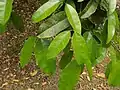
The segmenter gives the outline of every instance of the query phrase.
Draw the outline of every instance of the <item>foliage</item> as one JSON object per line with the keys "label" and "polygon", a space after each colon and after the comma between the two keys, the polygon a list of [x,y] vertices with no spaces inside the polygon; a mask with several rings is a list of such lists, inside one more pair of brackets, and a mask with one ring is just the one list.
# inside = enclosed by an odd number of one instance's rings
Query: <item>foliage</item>
{"label": "foliage", "polygon": [[[116,10],[116,0],[50,0],[45,3],[35,12],[34,13],[32,17],[32,22],[37,23],[43,20],[45,21],[40,25],[37,37],[31,36],[26,40],[20,55],[20,61],[21,67],[24,67],[30,61],[30,57],[35,54],[36,61],[36,65],[42,69],[45,73],[52,74],[55,72],[56,68],[56,58],[59,53],[63,52],[63,55],[59,63],[61,70],[60,78],[58,86],[59,90],[72,90],[72,89],[75,85],[79,79],[79,76],[82,72],[85,66],[86,66],[87,69],[89,74],[90,79],[92,79],[92,67],[99,63],[106,57],[106,52],[110,57],[110,62],[107,67],[106,72],[106,77],[108,80],[108,84],[116,86],[120,86],[120,79],[119,74],[120,68],[119,63],[120,65],[120,50],[115,47],[114,42],[116,42],[120,45],[120,38],[118,38],[118,33],[120,29],[120,23]],[[10,0],[4,0],[0,1],[0,13],[0,33],[5,31],[5,25],[8,20],[10,16],[12,5],[12,1]],[[13,23],[16,27],[17,29],[21,29],[22,25],[21,26],[22,21],[20,19],[16,14],[12,13],[11,19]],[[15,24],[16,20],[17,17],[20,21],[20,23]],[[9,9],[5,9],[8,8],[9,6]]]}

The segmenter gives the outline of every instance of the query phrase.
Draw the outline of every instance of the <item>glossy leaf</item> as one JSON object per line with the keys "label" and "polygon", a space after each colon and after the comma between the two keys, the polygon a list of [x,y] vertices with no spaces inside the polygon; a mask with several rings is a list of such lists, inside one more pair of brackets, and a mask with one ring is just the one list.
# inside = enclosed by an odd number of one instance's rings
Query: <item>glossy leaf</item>
{"label": "glossy leaf", "polygon": [[109,6],[108,14],[110,15],[114,12],[116,8],[117,0],[108,0]]}
{"label": "glossy leaf", "polygon": [[69,24],[67,19],[65,19],[59,22],[55,25],[53,25],[53,26],[49,28],[45,31],[36,37],[41,38],[48,38],[53,37],[61,31],[69,27],[71,25]]}
{"label": "glossy leaf", "polygon": [[[91,16],[96,10],[98,6],[99,2],[100,1],[95,2],[97,1],[92,0],[92,2],[90,6],[88,7],[90,8],[87,7],[84,9],[88,8],[86,12],[80,17],[82,18],[87,18]],[[90,0],[90,2],[91,2],[91,1]]]}
{"label": "glossy leaf", "polygon": [[77,12],[71,5],[67,4],[65,6],[65,10],[68,20],[73,28],[75,32],[78,32],[76,33],[81,34],[81,23]]}
{"label": "glossy leaf", "polygon": [[114,13],[108,16],[108,29],[107,33],[108,31],[107,42],[106,41],[107,45],[112,39],[115,33],[116,23],[116,18]]}
{"label": "glossy leaf", "polygon": [[72,44],[75,56],[75,58],[76,60],[79,65],[82,64],[86,64],[86,66],[88,70],[90,78],[92,78],[92,68],[90,59],[87,46],[85,41],[83,37],[82,36],[77,34],[78,33],[74,33],[73,37],[72,38]]}
{"label": "glossy leaf", "polygon": [[61,3],[59,0],[51,0],[49,1],[44,4],[33,14],[32,18],[33,22],[37,23],[38,22],[39,22],[44,19],[50,15],[58,8]]}
{"label": "glossy leaf", "polygon": [[32,36],[30,37],[26,40],[22,49],[20,53],[20,64],[22,68],[27,64],[28,64],[28,63],[30,60],[34,47],[36,39],[36,38]]}
{"label": "glossy leaf", "polygon": [[65,31],[63,32],[62,32],[56,36],[54,40],[52,41],[48,49],[47,58],[49,59],[54,58],[65,48],[68,43],[70,39],[70,31]]}
{"label": "glossy leaf", "polygon": [[35,53],[36,63],[45,73],[49,74],[53,74],[55,72],[56,68],[56,62],[55,58],[51,59],[48,60],[47,57],[47,53],[48,47],[50,42],[48,40],[40,39],[36,42],[34,53]]}
{"label": "glossy leaf", "polygon": [[5,25],[9,19],[10,15],[11,15],[12,7],[13,0],[1,0],[0,3],[0,24]]}
{"label": "glossy leaf", "polygon": [[6,25],[4,25],[0,24],[0,35],[4,33],[6,30]]}
{"label": "glossy leaf", "polygon": [[80,69],[82,69],[80,64],[79,66],[76,61],[77,60],[74,60],[70,62],[63,70],[60,75],[60,79],[58,85],[58,90],[73,90],[73,89],[75,85],[79,79],[79,76],[82,70]]}
{"label": "glossy leaf", "polygon": [[14,12],[12,12],[11,17],[12,22],[16,28],[17,29],[21,31],[23,31],[24,27],[24,24],[22,18]]}
{"label": "glossy leaf", "polygon": [[64,11],[61,11],[55,14],[52,14],[49,18],[45,19],[43,23],[41,23],[40,27],[39,25],[39,29],[38,33],[41,33],[55,25],[61,21],[67,18],[66,17],[66,16]]}

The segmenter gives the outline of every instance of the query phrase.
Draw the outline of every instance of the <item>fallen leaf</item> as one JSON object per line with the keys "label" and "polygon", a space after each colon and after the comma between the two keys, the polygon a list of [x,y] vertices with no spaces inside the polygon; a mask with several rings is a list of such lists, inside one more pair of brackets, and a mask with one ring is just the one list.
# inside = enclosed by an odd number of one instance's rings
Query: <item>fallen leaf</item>
{"label": "fallen leaf", "polygon": [[19,82],[19,80],[15,79],[12,80],[15,82]]}
{"label": "fallen leaf", "polygon": [[87,78],[89,82],[90,80],[89,76],[88,75]]}
{"label": "fallen leaf", "polygon": [[42,85],[43,86],[47,84],[47,82],[43,82]]}
{"label": "fallen leaf", "polygon": [[97,76],[103,78],[105,78],[105,74],[103,73],[97,73]]}
{"label": "fallen leaf", "polygon": [[32,77],[36,75],[38,72],[38,70],[34,70],[36,71],[30,73],[30,74]]}
{"label": "fallen leaf", "polygon": [[2,85],[0,88],[2,88],[7,85],[8,85],[8,82],[6,82],[3,84]]}

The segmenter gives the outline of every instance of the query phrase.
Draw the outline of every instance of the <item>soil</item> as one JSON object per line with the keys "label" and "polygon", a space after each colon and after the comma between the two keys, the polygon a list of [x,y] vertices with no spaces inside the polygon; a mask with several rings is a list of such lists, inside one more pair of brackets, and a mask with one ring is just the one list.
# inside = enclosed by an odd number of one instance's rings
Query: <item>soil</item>
{"label": "soil", "polygon": [[[57,67],[56,73],[52,76],[48,76],[41,71],[35,64],[34,62],[34,58],[31,58],[31,61],[25,68],[21,69],[19,65],[19,53],[23,45],[24,41],[28,36],[37,34],[36,33],[36,29],[37,31],[38,29],[39,24],[36,24],[32,23],[31,18],[31,16],[35,10],[39,7],[42,0],[14,0],[14,8],[13,6],[14,11],[18,13],[22,18],[24,21],[24,25],[25,27],[23,32],[22,33],[18,30],[16,30],[12,23],[9,23],[7,29],[9,30],[0,36],[0,90],[58,90],[58,86],[57,85],[59,77],[59,73],[60,71]],[[106,66],[109,61],[108,58],[105,58],[105,60],[94,68],[93,75],[93,80],[91,81],[89,80],[87,72],[85,70],[83,73],[80,77],[80,81],[78,83],[75,88],[75,90],[120,90],[120,88],[116,87],[112,87],[108,85],[107,81],[104,74]]]}

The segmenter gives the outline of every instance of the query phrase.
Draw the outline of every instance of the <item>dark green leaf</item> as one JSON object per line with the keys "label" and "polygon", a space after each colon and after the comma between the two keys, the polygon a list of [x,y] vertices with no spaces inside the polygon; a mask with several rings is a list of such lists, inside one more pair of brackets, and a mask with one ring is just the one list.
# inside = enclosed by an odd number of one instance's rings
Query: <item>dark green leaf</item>
{"label": "dark green leaf", "polygon": [[56,68],[56,62],[55,58],[53,59],[49,59],[48,61],[47,57],[47,53],[48,47],[50,43],[49,40],[39,39],[36,43],[34,53],[35,53],[36,63],[45,73],[52,74],[55,72]]}
{"label": "dark green leaf", "polygon": [[64,53],[64,54],[61,59],[59,65],[61,69],[64,69],[68,63],[72,60],[73,55],[73,51],[71,51]]}
{"label": "dark green leaf", "polygon": [[4,33],[6,30],[6,26],[1,24],[0,25],[0,35]]}
{"label": "dark green leaf", "polygon": [[72,90],[79,79],[79,76],[82,70],[80,69],[82,69],[80,64],[79,66],[75,60],[74,60],[70,62],[63,70],[60,75],[60,79],[58,85],[59,90]]}
{"label": "dark green leaf", "polygon": [[41,33],[55,25],[61,21],[67,18],[66,17],[66,16],[64,11],[61,11],[55,14],[52,14],[52,16],[45,20],[39,27],[39,33]]}
{"label": "dark green leaf", "polygon": [[55,25],[53,25],[53,26],[49,28],[45,31],[36,37],[41,38],[48,38],[53,37],[61,31],[69,27],[71,25],[69,24],[67,19],[65,19],[59,22]]}
{"label": "dark green leaf", "polygon": [[13,23],[16,28],[17,29],[21,31],[23,31],[24,27],[23,21],[21,17],[14,12],[12,12],[11,19]]}
{"label": "dark green leaf", "polygon": [[[94,0],[89,1],[88,5],[86,6],[85,10],[83,12],[86,11],[84,14],[81,15],[81,18],[87,18],[90,16],[96,11],[97,8],[99,3],[99,0],[97,0],[97,2]],[[92,2],[92,3],[91,3]],[[90,5],[91,4],[91,5]],[[88,7],[89,6],[89,7]]]}
{"label": "dark green leaf", "polygon": [[39,22],[44,19],[50,15],[58,8],[61,3],[59,0],[51,0],[49,1],[44,4],[33,14],[32,18],[33,22],[37,23],[38,22]]}
{"label": "dark green leaf", "polygon": [[10,15],[11,15],[12,7],[13,0],[0,0],[0,24],[5,25],[9,19]]}
{"label": "dark green leaf", "polygon": [[36,38],[32,36],[30,37],[26,40],[22,49],[20,53],[20,62],[22,69],[27,63],[28,65],[28,63],[30,60],[34,47],[36,39]]}
{"label": "dark green leaf", "polygon": [[65,6],[65,10],[68,20],[73,28],[75,32],[78,32],[76,33],[81,34],[81,23],[77,12],[71,5],[67,4]]}
{"label": "dark green leaf", "polygon": [[98,44],[98,43],[93,37],[90,32],[86,33],[85,32],[84,37],[85,37],[88,48],[91,62],[93,66],[99,63],[105,58],[106,54],[106,49],[104,47],[103,48],[101,44]]}
{"label": "dark green leaf", "polygon": [[[89,17],[89,19],[93,24],[98,25],[103,24],[105,20],[106,16],[106,12],[105,12],[101,10],[97,10],[96,12]],[[99,17],[99,18],[98,19],[98,17]]]}
{"label": "dark green leaf", "polygon": [[48,49],[48,53],[47,54],[48,59],[54,58],[65,48],[68,43],[70,39],[70,31],[63,31],[65,32],[62,32],[58,35],[57,35],[53,41],[51,43]]}

